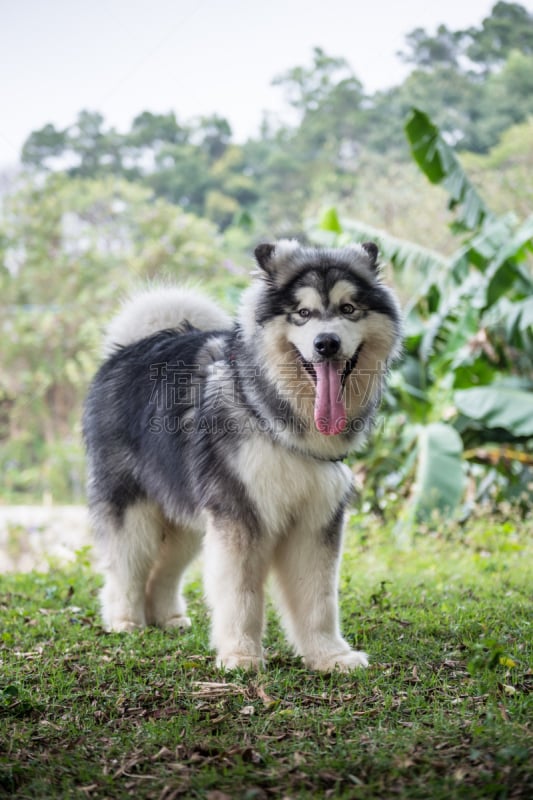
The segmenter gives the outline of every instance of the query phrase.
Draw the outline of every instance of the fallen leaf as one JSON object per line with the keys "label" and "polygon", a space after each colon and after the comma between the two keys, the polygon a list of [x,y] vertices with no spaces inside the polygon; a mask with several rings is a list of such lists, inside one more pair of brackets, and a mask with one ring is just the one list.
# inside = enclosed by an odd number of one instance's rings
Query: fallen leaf
{"label": "fallen leaf", "polygon": [[222,682],[207,682],[195,681],[191,685],[196,688],[192,693],[194,697],[212,698],[225,696],[229,694],[243,694],[243,688],[235,684]]}
{"label": "fallen leaf", "polygon": [[505,722],[509,722],[509,715],[506,708],[500,703],[498,706],[502,718]]}
{"label": "fallen leaf", "polygon": [[268,695],[263,687],[260,685],[256,687],[256,693],[258,698],[262,700],[265,707],[269,708],[275,705],[277,702],[276,700]]}
{"label": "fallen leaf", "polygon": [[516,667],[516,662],[512,659],[510,657],[504,656],[500,656],[499,660],[499,664],[506,667],[511,668]]}
{"label": "fallen leaf", "polygon": [[518,691],[514,686],[506,684],[499,684],[499,687],[501,691],[508,695],[514,695],[518,693]]}

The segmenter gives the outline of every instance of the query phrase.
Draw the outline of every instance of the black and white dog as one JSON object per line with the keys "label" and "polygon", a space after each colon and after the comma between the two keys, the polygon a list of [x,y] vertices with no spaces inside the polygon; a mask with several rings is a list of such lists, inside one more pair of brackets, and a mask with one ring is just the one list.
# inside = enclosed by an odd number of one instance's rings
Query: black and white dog
{"label": "black and white dog", "polygon": [[107,331],[106,358],[92,384],[86,403],[84,430],[89,459],[89,503],[105,580],[101,598],[106,629],[127,632],[144,626],[189,627],[182,587],[184,570],[203,545],[206,596],[212,615],[212,640],[220,666],[259,668],[263,661],[264,590],[267,574],[273,573],[284,626],[295,650],[313,670],[349,669],[367,665],[367,654],[352,650],[339,632],[337,589],[344,511],[351,494],[351,473],[341,460],[365,438],[380,399],[389,364],[400,349],[401,327],[399,307],[393,293],[379,280],[376,245],[369,243],[338,249],[306,248],[291,239],[258,246],[255,253],[259,270],[252,285],[243,295],[238,321],[232,322],[212,301],[189,289],[149,289],[126,304]]}

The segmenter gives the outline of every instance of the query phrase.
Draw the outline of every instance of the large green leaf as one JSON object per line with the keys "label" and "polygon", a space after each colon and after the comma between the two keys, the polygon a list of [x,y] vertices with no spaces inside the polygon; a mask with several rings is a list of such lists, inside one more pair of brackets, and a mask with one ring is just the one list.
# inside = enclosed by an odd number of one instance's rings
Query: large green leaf
{"label": "large green leaf", "polygon": [[460,207],[457,218],[459,223],[469,230],[476,230],[491,213],[464,171],[452,148],[445,142],[438,129],[423,111],[412,108],[405,128],[413,157],[430,181],[437,184],[442,183],[450,194],[450,208]]}
{"label": "large green leaf", "polygon": [[448,155],[447,150],[440,154],[439,149],[440,136],[438,129],[431,122],[428,116],[419,109],[412,108],[405,126],[413,157],[431,182],[437,184],[443,181],[447,174],[448,166],[445,162]]}
{"label": "large green leaf", "polygon": [[428,361],[439,352],[446,351],[448,355],[448,360],[452,359],[454,351],[464,345],[466,339],[474,335],[479,326],[476,296],[479,292],[481,279],[478,273],[473,272],[458,286],[443,286],[438,309],[430,315],[425,324],[425,330],[420,344],[419,355],[424,362]]}
{"label": "large green leaf", "polygon": [[533,239],[533,217],[529,217],[513,234],[501,247],[487,272],[489,279],[487,290],[487,306],[493,305],[500,297],[507,293],[517,279],[522,279],[529,291],[533,291],[533,281],[529,272],[521,267],[520,263],[526,256],[527,252],[532,249]]}
{"label": "large green leaf", "polygon": [[415,485],[412,500],[412,509],[415,519],[421,520],[429,518],[432,512],[436,510],[442,514],[452,512],[460,501],[463,492],[464,480],[462,461],[463,444],[460,436],[452,426],[439,422],[420,427],[418,438],[418,454]]}
{"label": "large green leaf", "polygon": [[510,342],[523,349],[533,350],[533,296],[513,303],[506,298],[502,298],[500,305],[506,310],[502,316],[504,320],[507,334]]}
{"label": "large green leaf", "polygon": [[463,415],[489,428],[502,428],[508,431],[514,436],[520,437],[533,435],[533,393],[507,386],[493,386],[478,387],[456,391],[454,395],[454,401],[457,408]]}
{"label": "large green leaf", "polygon": [[509,246],[512,242],[516,226],[516,218],[512,213],[503,216],[487,218],[479,231],[470,239],[466,253],[469,261],[477,267],[480,271],[484,272],[489,264],[493,263],[494,259],[505,260],[514,254],[515,248]]}
{"label": "large green leaf", "polygon": [[335,207],[331,207],[324,212],[317,226],[322,230],[336,234],[340,234],[344,231],[340,222],[337,210]]}

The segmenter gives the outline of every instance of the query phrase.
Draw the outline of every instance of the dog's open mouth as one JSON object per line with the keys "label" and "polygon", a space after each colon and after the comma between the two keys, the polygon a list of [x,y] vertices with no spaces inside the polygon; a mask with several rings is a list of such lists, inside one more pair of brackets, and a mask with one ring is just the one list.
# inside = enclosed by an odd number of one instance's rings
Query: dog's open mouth
{"label": "dog's open mouth", "polygon": [[348,378],[356,367],[363,344],[361,343],[351,359],[347,361],[326,360],[313,362],[307,361],[299,354],[302,364],[313,382],[316,390],[314,412],[315,427],[322,433],[326,435],[335,435],[343,432],[347,426],[347,415],[344,394],[344,389]]}
{"label": "dog's open mouth", "polygon": [[[361,343],[352,357],[349,361],[344,362],[345,366],[342,370],[341,379],[341,388],[344,388],[347,379],[352,372],[356,367],[363,344]],[[310,362],[306,360],[298,352],[299,359],[315,385],[317,384],[317,372],[315,368],[317,363],[326,363],[324,362]],[[341,367],[342,369],[342,362],[333,362]]]}

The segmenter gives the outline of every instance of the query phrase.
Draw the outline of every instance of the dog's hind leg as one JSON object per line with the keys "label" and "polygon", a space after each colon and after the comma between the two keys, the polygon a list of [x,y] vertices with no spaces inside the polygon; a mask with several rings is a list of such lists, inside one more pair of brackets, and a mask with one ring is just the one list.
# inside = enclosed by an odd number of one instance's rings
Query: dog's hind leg
{"label": "dog's hind leg", "polygon": [[164,538],[155,564],[149,577],[146,589],[146,616],[148,624],[152,624],[165,628],[188,628],[191,624],[189,619],[186,615],[186,603],[181,591],[183,575],[186,568],[200,550],[201,538],[198,533],[185,528],[170,526],[166,526]]}
{"label": "dog's hind leg", "polygon": [[274,555],[274,570],[284,626],[296,651],[310,668],[325,671],[339,670],[348,671],[356,667],[368,666],[368,659],[365,653],[352,650],[347,642],[342,638],[339,627],[338,593],[338,573],[342,535],[342,514],[340,509],[331,523],[322,529],[315,529],[309,524],[298,524],[279,542]]}
{"label": "dog's hind leg", "polygon": [[155,506],[142,502],[136,502],[126,509],[121,519],[117,520],[110,510],[99,508],[95,515],[96,543],[105,580],[101,595],[102,615],[104,626],[108,631],[127,632],[146,626],[145,603],[145,591],[148,578],[157,558],[161,543],[163,530],[161,515]]}

